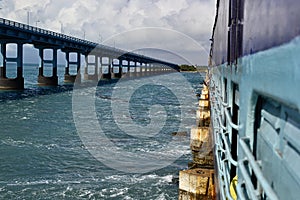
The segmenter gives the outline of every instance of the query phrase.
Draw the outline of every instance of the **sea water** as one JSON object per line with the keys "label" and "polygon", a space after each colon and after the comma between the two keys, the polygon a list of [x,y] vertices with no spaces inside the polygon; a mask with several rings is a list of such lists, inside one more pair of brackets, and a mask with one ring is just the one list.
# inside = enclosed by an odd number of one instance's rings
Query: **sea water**
{"label": "sea water", "polygon": [[[120,170],[112,164],[103,163],[93,155],[80,136],[74,118],[73,86],[63,84],[64,67],[58,68],[60,86],[51,88],[41,88],[36,85],[38,68],[34,65],[26,65],[24,69],[25,85],[26,89],[20,92],[10,91],[0,92],[0,199],[178,199],[178,184],[176,180],[179,170],[185,169],[191,160],[191,156],[188,143],[179,143],[178,150],[180,145],[185,145],[180,153],[175,147],[173,154],[180,155],[177,159],[160,168],[139,173],[135,173],[126,169]],[[189,132],[191,124],[195,123],[195,112],[197,108],[197,101],[182,105],[178,100],[172,88],[168,90],[161,84],[155,84],[157,80],[150,84],[149,80],[154,80],[153,77],[136,79],[136,84],[146,83],[147,87],[134,88],[134,84],[125,81],[120,84],[117,80],[109,81],[102,81],[97,87],[95,95],[95,110],[97,118],[109,140],[119,148],[123,148],[123,152],[149,152],[161,149],[168,144],[176,131],[184,131]],[[152,115],[159,115],[160,110],[151,114],[151,106],[158,104],[165,108],[165,114],[168,119],[158,133],[146,138],[129,135],[120,126],[116,121],[120,118],[128,118],[140,126],[145,126],[151,122]],[[190,87],[189,94],[183,94],[188,102],[189,95],[194,95],[201,90],[202,76],[198,73],[181,73],[180,75],[190,83],[186,88]],[[178,127],[179,116],[183,106],[188,110],[192,123]],[[157,76],[171,84],[176,88],[178,84],[183,84],[173,74]],[[113,112],[112,105],[124,105],[121,103],[128,103],[128,116]],[[129,100],[112,92],[118,88],[126,96],[130,86],[133,91]],[[90,122],[89,116],[85,116],[85,121]],[[141,164],[136,162],[137,169]],[[155,163],[150,163],[146,166],[150,166]],[[8,73],[14,73],[8,69]]]}

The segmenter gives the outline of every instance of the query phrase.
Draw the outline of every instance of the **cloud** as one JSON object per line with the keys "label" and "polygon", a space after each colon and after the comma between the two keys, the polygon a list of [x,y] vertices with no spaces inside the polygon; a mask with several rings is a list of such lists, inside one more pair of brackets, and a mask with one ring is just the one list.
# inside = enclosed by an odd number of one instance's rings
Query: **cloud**
{"label": "cloud", "polygon": [[[177,31],[187,35],[203,46],[208,52],[209,48],[209,39],[211,35],[215,12],[215,0],[118,0],[42,0],[1,0],[0,5],[2,9],[0,12],[3,17],[25,23],[27,22],[27,12],[30,11],[30,21],[31,25],[35,25],[58,32],[63,28],[64,33],[70,35],[82,38],[86,35],[86,39],[98,42],[103,41],[117,34],[139,28],[156,27],[169,29]],[[193,48],[186,45],[172,34],[168,37],[161,35],[146,35],[139,35],[135,37],[140,37],[140,46],[146,46],[152,43],[166,43],[166,46],[176,48],[191,54],[194,58],[195,62],[201,62],[206,64],[206,60],[200,60],[194,55],[198,55]],[[137,38],[125,38],[128,40],[115,42],[117,47],[131,47],[130,42],[134,41],[137,46]]]}

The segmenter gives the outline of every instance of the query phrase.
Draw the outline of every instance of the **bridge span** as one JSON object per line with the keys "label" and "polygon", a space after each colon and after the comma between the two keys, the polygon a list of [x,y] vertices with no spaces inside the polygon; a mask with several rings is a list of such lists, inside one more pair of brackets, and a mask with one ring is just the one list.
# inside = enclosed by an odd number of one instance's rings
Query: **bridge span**
{"label": "bridge span", "polygon": [[[40,61],[39,66],[38,85],[54,86],[58,85],[57,64],[58,61],[57,56],[58,49],[65,53],[66,65],[65,70],[64,81],[70,83],[74,82],[78,73],[80,73],[81,63],[81,55],[84,55],[85,61],[84,79],[91,80],[98,80],[102,78],[106,79],[117,78],[121,78],[124,74],[128,77],[133,76],[144,76],[180,70],[178,65],[142,55],[130,52],[85,40],[59,33],[24,24],[6,19],[0,18],[0,43],[1,47],[0,56],[0,90],[11,90],[15,89],[20,90],[24,89],[23,64],[23,44],[32,44],[39,52]],[[16,78],[8,78],[6,73],[7,67],[7,63],[15,63],[17,67]],[[16,57],[9,57],[7,54],[7,44],[17,44]],[[52,65],[52,76],[44,76],[44,70],[45,65]],[[45,58],[45,51],[50,49],[52,53],[52,59]],[[76,66],[77,74],[70,75],[70,66]],[[76,54],[77,60],[70,60],[70,54]],[[95,73],[91,74],[88,72],[91,67]]]}

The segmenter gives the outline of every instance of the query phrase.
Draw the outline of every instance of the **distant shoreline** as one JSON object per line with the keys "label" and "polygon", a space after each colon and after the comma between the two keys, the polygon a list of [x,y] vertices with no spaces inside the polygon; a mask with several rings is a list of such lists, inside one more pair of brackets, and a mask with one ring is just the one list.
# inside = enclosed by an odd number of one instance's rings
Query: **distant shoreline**
{"label": "distant shoreline", "polygon": [[207,66],[201,66],[185,65],[180,65],[179,68],[180,68],[180,72],[206,72],[208,68]]}

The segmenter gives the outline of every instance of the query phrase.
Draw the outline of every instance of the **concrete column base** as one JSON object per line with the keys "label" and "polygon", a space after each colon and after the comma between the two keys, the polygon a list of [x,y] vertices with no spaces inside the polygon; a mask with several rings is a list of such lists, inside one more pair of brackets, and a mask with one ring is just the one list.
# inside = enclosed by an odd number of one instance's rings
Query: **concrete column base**
{"label": "concrete column base", "polygon": [[78,78],[77,77],[77,75],[71,75],[65,74],[64,78],[64,82],[67,83],[74,83],[76,79],[77,78],[78,80],[82,80],[81,79],[80,75]]}
{"label": "concrete column base", "polygon": [[130,77],[135,77],[135,72],[131,72],[127,73],[127,76]]}
{"label": "concrete column base", "polygon": [[24,88],[24,78],[22,77],[18,77],[16,78],[0,78],[0,90],[23,90]]}
{"label": "concrete column base", "polygon": [[142,76],[142,72],[141,71],[139,72],[135,72],[135,77],[141,77]]}
{"label": "concrete column base", "polygon": [[123,73],[122,77],[129,78],[130,78],[130,72],[125,72],[127,73]]}
{"label": "concrete column base", "polygon": [[98,81],[98,75],[96,74],[84,74],[84,78],[85,80],[89,80]]}
{"label": "concrete column base", "polygon": [[112,78],[116,78],[117,79],[122,77],[122,74],[120,73],[112,73],[111,76]]}
{"label": "concrete column base", "polygon": [[193,200],[200,199],[211,200],[215,199],[216,195],[214,189],[214,170],[212,169],[203,169],[197,168],[195,169],[179,171],[179,200]]}
{"label": "concrete column base", "polygon": [[102,74],[102,79],[111,79],[112,78],[111,73],[107,73],[109,74]]}
{"label": "concrete column base", "polygon": [[43,86],[57,86],[58,84],[58,78],[57,76],[47,77],[40,75],[38,77],[38,85]]}

